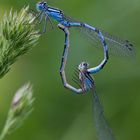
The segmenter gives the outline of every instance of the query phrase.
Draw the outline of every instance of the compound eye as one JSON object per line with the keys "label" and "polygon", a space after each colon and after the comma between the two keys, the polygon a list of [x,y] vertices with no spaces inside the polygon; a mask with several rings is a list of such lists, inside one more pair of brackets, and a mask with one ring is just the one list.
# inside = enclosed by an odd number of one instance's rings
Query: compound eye
{"label": "compound eye", "polygon": [[87,67],[87,63],[83,63],[83,66]]}
{"label": "compound eye", "polygon": [[45,2],[43,2],[44,7],[47,3]]}

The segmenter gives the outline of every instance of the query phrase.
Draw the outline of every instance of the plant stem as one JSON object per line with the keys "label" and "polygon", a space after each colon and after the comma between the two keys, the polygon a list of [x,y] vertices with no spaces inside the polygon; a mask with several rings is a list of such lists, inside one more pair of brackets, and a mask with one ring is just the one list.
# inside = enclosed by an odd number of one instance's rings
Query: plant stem
{"label": "plant stem", "polygon": [[0,140],[3,140],[7,134],[8,128],[6,124],[4,128],[2,131],[2,132],[0,136]]}

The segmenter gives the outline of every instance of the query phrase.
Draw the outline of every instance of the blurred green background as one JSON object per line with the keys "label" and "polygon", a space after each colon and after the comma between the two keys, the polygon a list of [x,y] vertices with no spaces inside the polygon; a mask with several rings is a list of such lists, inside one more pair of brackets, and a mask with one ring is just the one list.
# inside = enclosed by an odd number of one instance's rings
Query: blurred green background
{"label": "blurred green background", "polygon": [[[96,137],[93,120],[92,103],[91,94],[81,95],[77,95],[63,88],[59,74],[59,71],[61,56],[63,49],[64,36],[62,32],[56,28],[57,29],[49,31],[41,37],[37,46],[27,54],[22,57],[13,65],[11,70],[4,78],[0,80],[0,131],[4,124],[9,106],[13,96],[16,90],[27,81],[31,81],[34,86],[34,95],[36,99],[34,107],[34,111],[25,122],[22,127],[12,134],[7,137],[7,140],[40,140],[96,140]],[[100,97],[105,113],[107,119],[114,132],[117,139],[120,140],[140,140],[140,82],[140,47],[139,49],[140,41],[139,37],[140,33],[139,25],[140,25],[140,0],[105,0],[107,1],[99,0],[50,0],[49,4],[55,7],[58,7],[65,11],[66,14],[70,16],[90,24],[96,27],[102,28],[110,33],[132,41],[134,43],[136,51],[136,58],[132,59],[110,56],[110,59],[104,70],[95,75],[96,87],[97,92]],[[88,41],[82,38],[80,34],[73,31],[71,34],[71,45],[70,54],[68,59],[67,74],[69,82],[71,81],[75,66],[79,64],[81,61],[85,60],[89,62],[91,66],[97,65],[103,58],[102,51],[95,50]],[[23,0],[22,1],[16,0],[0,0],[0,19],[5,12],[10,10],[11,6],[15,10],[20,10],[25,5],[29,4],[32,9],[35,9],[35,4],[39,1],[31,0],[27,1]]]}

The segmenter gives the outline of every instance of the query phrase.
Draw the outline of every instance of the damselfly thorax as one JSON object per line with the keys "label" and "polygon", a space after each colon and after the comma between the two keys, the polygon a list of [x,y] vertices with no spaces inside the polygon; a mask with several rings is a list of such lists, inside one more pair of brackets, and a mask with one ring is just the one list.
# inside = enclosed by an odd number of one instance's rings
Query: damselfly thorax
{"label": "damselfly thorax", "polygon": [[89,65],[87,62],[81,62],[77,69],[76,70],[75,75],[73,79],[74,82],[82,89],[83,93],[85,93],[90,90],[93,89],[94,89],[94,79],[93,78],[88,71]]}

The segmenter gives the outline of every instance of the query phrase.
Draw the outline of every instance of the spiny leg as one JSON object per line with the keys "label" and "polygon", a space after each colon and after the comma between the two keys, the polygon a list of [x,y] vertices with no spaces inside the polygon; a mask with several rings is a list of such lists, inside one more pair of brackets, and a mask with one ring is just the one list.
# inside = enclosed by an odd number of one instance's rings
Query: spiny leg
{"label": "spiny leg", "polygon": [[[39,22],[38,23],[41,24],[42,21],[43,21],[43,18],[44,18],[44,25],[43,25],[43,31],[39,32],[38,34],[42,35],[42,34],[46,33],[47,30],[47,22],[49,20],[49,22],[51,23],[51,26],[53,28],[53,26],[50,17],[47,15],[44,14],[44,12],[41,12],[36,16],[35,20],[37,20],[39,18]],[[39,17],[40,17],[40,18]]]}
{"label": "spiny leg", "polygon": [[[33,21],[40,20],[36,23],[40,24],[41,24],[41,23],[43,20],[44,17],[45,22],[43,26],[43,31],[36,33],[40,35],[41,35],[45,33],[46,33],[47,29],[46,31],[47,27],[47,22],[49,18],[49,22],[50,21],[49,17],[43,14],[45,13],[41,12],[40,13],[36,15],[34,10],[30,9],[30,12],[35,16],[35,20]],[[38,18],[39,18],[39,19],[38,20]]]}
{"label": "spiny leg", "polygon": [[89,66],[90,65],[86,62],[81,62],[79,66],[78,65],[79,73],[79,78],[81,85],[81,87],[84,93],[85,92],[90,91],[92,89],[93,91],[94,87],[94,80],[91,76],[89,72],[87,71]]}
{"label": "spiny leg", "polygon": [[[43,31],[38,34],[43,34],[47,32],[47,23],[49,20],[52,30],[54,28],[53,25],[53,24],[49,16],[45,16],[44,20],[45,18],[45,22],[43,26]],[[42,20],[43,19],[39,20],[42,21]],[[40,21],[40,23],[41,23],[41,22]]]}
{"label": "spiny leg", "polygon": [[37,18],[38,14],[39,15],[36,11],[32,9],[28,9],[27,13],[28,11],[28,13],[33,15],[33,16]]}
{"label": "spiny leg", "polygon": [[43,31],[39,33],[42,34],[46,33],[47,29],[47,25],[48,17],[45,17],[45,22],[43,26]]}
{"label": "spiny leg", "polygon": [[44,12],[35,13],[37,12],[32,9],[29,9],[29,13],[30,13],[35,17],[35,21],[36,19],[37,21],[40,16],[40,20],[39,22],[43,21],[41,19],[42,18],[44,17],[42,17],[43,13]]}
{"label": "spiny leg", "polygon": [[48,16],[45,16],[43,12],[40,16],[39,24],[41,24],[41,23],[44,17],[44,20],[43,31],[39,32],[38,34],[42,35],[42,34],[46,33],[47,29],[47,26]]}
{"label": "spiny leg", "polygon": [[40,17],[39,21],[39,25],[41,23],[44,17],[45,16],[43,12],[42,12],[38,15],[37,19],[38,18]]}
{"label": "spiny leg", "polygon": [[53,23],[50,17],[48,15],[48,19],[51,25],[51,28],[54,29]]}

